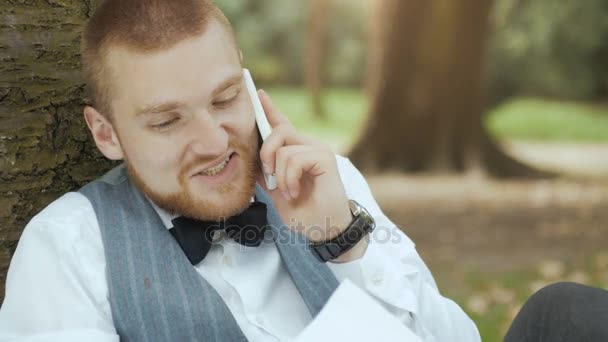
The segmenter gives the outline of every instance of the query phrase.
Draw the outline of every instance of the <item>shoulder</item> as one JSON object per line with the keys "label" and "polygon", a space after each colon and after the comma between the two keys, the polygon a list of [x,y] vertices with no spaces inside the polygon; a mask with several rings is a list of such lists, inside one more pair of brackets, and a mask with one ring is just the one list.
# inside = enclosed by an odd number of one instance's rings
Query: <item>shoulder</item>
{"label": "shoulder", "polygon": [[[99,228],[92,205],[84,195],[74,192],[70,192],[51,203],[33,218],[27,225],[23,232],[11,261],[7,274],[5,300],[0,311],[0,331],[14,331],[20,334],[27,334],[39,331],[50,331],[62,327],[79,325],[88,329],[103,329],[109,332],[113,331],[105,274],[105,257]],[[21,330],[9,326],[20,322],[36,322],[35,326],[30,325]]]}
{"label": "shoulder", "polygon": [[43,272],[55,272],[54,277],[60,278],[62,274],[66,275],[66,279],[71,278],[76,274],[86,273],[101,277],[105,266],[105,258],[101,234],[94,210],[88,199],[82,194],[75,192],[65,194],[50,204],[39,213],[27,224],[20,238],[9,269],[9,277],[12,269],[14,275],[19,270],[26,273],[31,272],[40,273],[41,264],[45,264],[48,270]]}
{"label": "shoulder", "polygon": [[61,222],[72,221],[76,219],[82,219],[94,213],[93,207],[88,199],[80,193],[76,192],[69,192],[52,202],[35,216],[34,216],[30,222]]}
{"label": "shoulder", "polygon": [[77,192],[69,192],[51,203],[35,216],[31,220],[25,228],[19,241],[18,250],[23,252],[31,250],[45,251],[50,254],[56,254],[78,258],[82,254],[87,254],[91,253],[96,256],[103,257],[103,251],[100,232],[95,212],[89,200],[83,195]]}
{"label": "shoulder", "polygon": [[95,226],[97,223],[95,212],[89,200],[83,194],[76,192],[69,192],[52,202],[34,217],[33,217],[24,230],[24,234],[29,230],[43,231],[46,233],[59,234],[65,237],[76,234],[80,230],[89,226]]}

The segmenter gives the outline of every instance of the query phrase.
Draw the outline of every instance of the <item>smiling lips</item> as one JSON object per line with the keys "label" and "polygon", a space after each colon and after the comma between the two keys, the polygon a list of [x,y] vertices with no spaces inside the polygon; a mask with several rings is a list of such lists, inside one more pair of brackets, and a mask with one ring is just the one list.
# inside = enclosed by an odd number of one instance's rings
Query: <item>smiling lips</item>
{"label": "smiling lips", "polygon": [[195,174],[196,175],[214,176],[220,173],[226,166],[230,160],[233,154],[229,154],[225,159],[215,166],[205,169]]}

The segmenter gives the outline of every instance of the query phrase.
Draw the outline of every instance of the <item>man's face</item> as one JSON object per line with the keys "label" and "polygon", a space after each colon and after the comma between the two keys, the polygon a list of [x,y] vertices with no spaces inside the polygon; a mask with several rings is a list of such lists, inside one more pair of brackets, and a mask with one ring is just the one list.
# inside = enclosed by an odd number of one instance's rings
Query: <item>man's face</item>
{"label": "man's face", "polygon": [[258,140],[254,114],[243,80],[239,53],[227,31],[214,20],[202,35],[186,40],[167,50],[148,54],[134,53],[122,48],[115,49],[107,56],[107,65],[110,73],[114,130],[118,138],[131,178],[138,187],[159,206],[171,212],[200,219],[215,220],[233,215],[245,208],[253,195],[256,176],[259,171]]}

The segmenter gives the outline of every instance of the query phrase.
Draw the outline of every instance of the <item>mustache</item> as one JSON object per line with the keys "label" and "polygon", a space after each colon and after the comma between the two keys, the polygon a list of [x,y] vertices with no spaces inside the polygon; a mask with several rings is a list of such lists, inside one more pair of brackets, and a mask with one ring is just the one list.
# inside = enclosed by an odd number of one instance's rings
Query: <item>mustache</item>
{"label": "mustache", "polygon": [[[261,145],[257,143],[258,146],[253,146],[250,144],[246,144],[235,139],[229,143],[227,151],[232,150],[236,154],[246,159],[250,159],[255,165],[261,165],[261,161],[259,153],[259,149]],[[217,156],[197,156],[196,158],[190,161],[182,167],[179,176],[180,181],[185,181],[194,170],[202,165],[208,164],[219,157]],[[253,158],[250,157],[254,154]]]}

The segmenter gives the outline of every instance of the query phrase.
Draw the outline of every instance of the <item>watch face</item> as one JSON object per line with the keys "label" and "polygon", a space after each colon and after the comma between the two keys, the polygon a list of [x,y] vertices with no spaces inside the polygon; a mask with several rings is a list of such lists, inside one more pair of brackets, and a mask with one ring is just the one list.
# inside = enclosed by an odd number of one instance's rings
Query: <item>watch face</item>
{"label": "watch face", "polygon": [[359,215],[361,211],[362,206],[360,206],[357,202],[353,200],[349,200],[349,208],[353,217],[355,217]]}
{"label": "watch face", "polygon": [[375,222],[373,218],[369,212],[368,213],[367,209],[362,206],[357,202],[353,200],[349,200],[349,204],[352,215],[355,217],[361,216],[368,224],[370,227],[370,232],[375,226]]}

